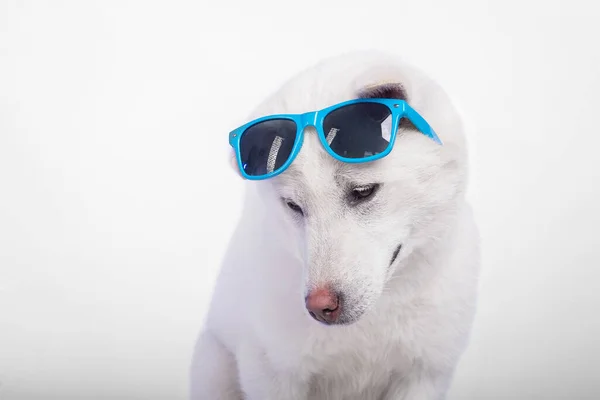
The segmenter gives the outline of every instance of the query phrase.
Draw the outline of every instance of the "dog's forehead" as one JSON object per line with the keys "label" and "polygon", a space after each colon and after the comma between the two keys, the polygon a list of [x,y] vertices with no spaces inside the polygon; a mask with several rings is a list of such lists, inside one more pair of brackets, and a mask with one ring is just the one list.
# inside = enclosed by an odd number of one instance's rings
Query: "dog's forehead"
{"label": "dog's forehead", "polygon": [[284,192],[300,194],[305,194],[310,191],[313,195],[330,196],[338,197],[338,194],[345,192],[350,188],[384,180],[385,168],[377,168],[376,164],[386,163],[386,159],[374,162],[353,164],[340,162],[332,157],[323,147],[314,128],[310,127],[305,130],[303,144],[297,156],[285,172],[275,177],[271,182]]}

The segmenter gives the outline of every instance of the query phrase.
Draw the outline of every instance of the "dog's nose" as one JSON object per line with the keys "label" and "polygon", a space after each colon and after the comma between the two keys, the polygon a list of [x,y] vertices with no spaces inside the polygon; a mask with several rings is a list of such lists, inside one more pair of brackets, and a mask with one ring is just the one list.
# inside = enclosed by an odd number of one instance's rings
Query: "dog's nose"
{"label": "dog's nose", "polygon": [[309,292],[309,293],[305,300],[305,305],[311,316],[318,321],[327,324],[332,324],[336,322],[340,316],[342,305],[341,305],[339,296],[333,291],[328,288],[319,288]]}

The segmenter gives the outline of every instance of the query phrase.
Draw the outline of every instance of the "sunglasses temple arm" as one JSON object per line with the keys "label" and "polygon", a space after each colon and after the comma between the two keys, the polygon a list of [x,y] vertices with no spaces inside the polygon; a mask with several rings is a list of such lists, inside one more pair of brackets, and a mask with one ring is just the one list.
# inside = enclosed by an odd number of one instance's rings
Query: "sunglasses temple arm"
{"label": "sunglasses temple arm", "polygon": [[429,137],[439,144],[443,144],[441,140],[432,128],[423,117],[410,106],[406,105],[404,110],[406,115],[411,122],[425,135]]}

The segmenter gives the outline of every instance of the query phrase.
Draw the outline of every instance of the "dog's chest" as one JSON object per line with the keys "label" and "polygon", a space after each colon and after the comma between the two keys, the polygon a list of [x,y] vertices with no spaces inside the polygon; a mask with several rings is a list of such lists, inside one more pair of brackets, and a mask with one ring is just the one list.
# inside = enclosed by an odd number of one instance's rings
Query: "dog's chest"
{"label": "dog's chest", "polygon": [[309,395],[309,399],[350,400],[376,400],[382,398],[387,391],[391,383],[400,379],[410,368],[410,360],[398,350],[391,350],[386,353],[382,350],[368,353],[358,350],[354,352],[347,352],[337,357],[333,357],[323,364],[320,371],[312,375]]}
{"label": "dog's chest", "polygon": [[330,338],[315,343],[312,349],[312,361],[317,367],[312,374],[309,399],[353,400],[376,400],[382,398],[393,381],[397,381],[410,371],[414,353],[402,343],[397,336],[386,334],[380,331],[364,331],[347,338]]}

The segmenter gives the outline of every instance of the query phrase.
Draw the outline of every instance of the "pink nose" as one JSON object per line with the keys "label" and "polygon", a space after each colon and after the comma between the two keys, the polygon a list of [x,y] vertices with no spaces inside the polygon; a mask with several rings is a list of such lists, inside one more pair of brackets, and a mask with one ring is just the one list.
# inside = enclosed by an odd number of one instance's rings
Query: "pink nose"
{"label": "pink nose", "polygon": [[305,305],[311,316],[318,321],[327,324],[332,324],[336,322],[340,315],[342,307],[341,306],[339,296],[328,288],[326,287],[322,287],[311,291],[309,293],[305,300]]}

